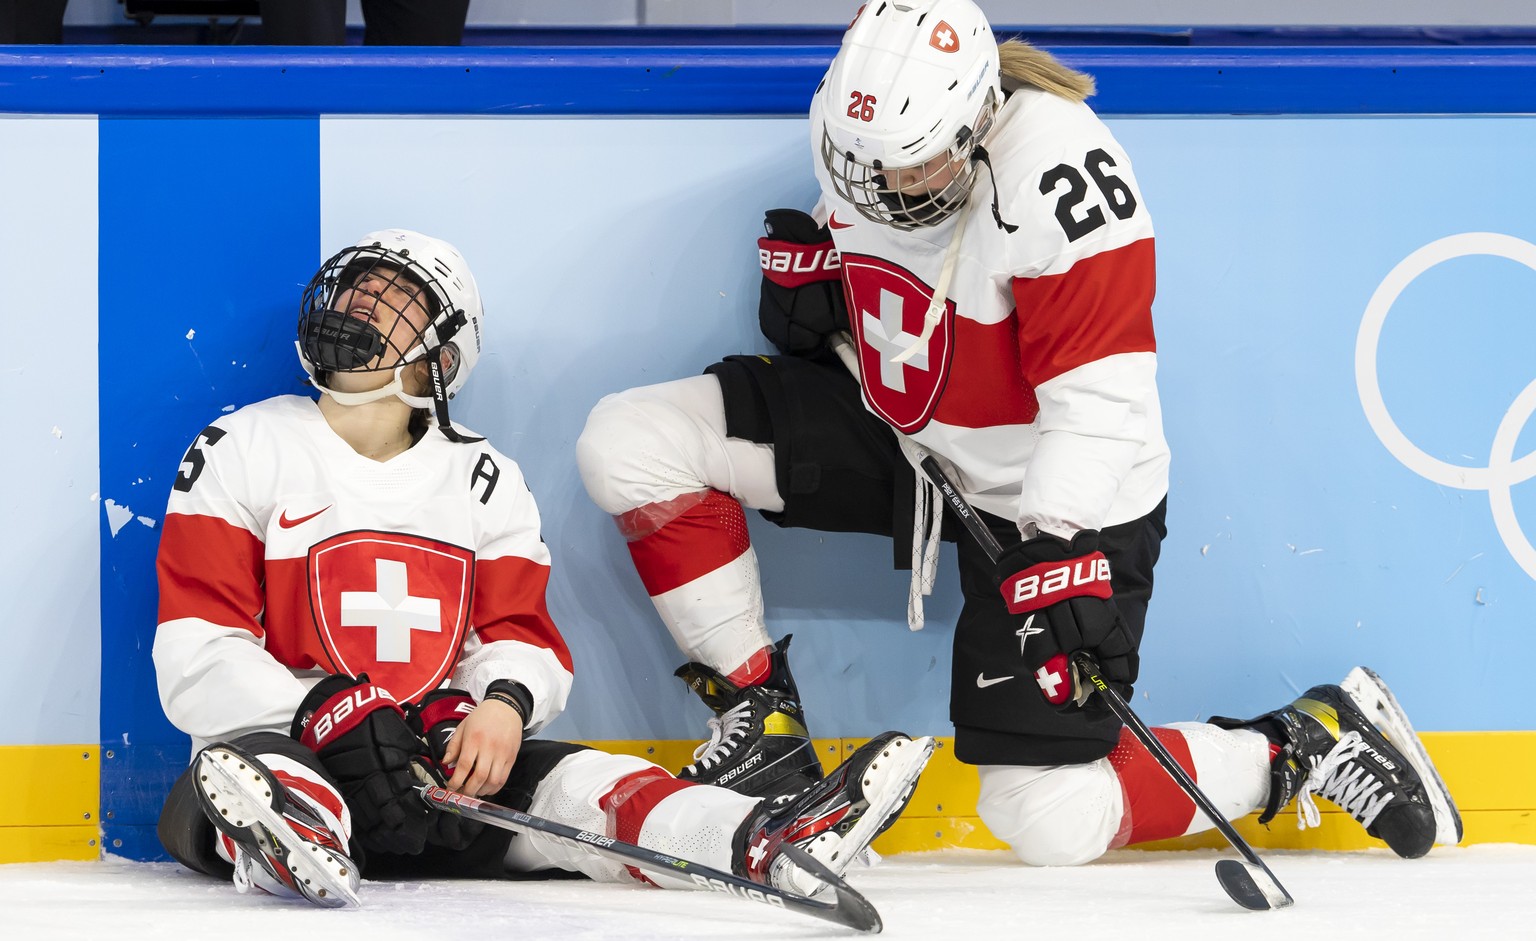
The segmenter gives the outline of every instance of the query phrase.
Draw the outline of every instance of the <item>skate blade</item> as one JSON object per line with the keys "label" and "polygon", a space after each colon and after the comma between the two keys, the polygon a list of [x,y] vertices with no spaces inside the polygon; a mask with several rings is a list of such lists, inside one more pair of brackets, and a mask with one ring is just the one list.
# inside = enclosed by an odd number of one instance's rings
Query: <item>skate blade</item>
{"label": "skate blade", "polygon": [[[839,839],[819,838],[802,849],[840,878],[863,854],[886,820],[904,808],[915,788],[917,780],[936,747],[933,737],[925,736],[917,739],[897,738],[888,743],[878,758],[867,767],[860,783],[861,793],[869,805],[861,818]],[[794,880],[793,890],[811,898],[824,897],[832,888],[802,869]],[[824,847],[827,842],[831,843],[830,850]]]}
{"label": "skate blade", "polygon": [[349,878],[352,862],[300,838],[278,811],[273,809],[266,779],[249,766],[244,756],[212,745],[198,755],[198,786],[211,804],[218,809],[227,825],[240,830],[259,825],[285,850],[282,860],[304,897],[318,906],[333,908],[360,906],[360,899]]}
{"label": "skate blade", "polygon": [[1436,844],[1457,845],[1463,837],[1462,819],[1449,790],[1397,700],[1380,676],[1368,668],[1361,666],[1353,669],[1341,683],[1341,687],[1356,703],[1363,713],[1402,754],[1422,779],[1436,822]]}

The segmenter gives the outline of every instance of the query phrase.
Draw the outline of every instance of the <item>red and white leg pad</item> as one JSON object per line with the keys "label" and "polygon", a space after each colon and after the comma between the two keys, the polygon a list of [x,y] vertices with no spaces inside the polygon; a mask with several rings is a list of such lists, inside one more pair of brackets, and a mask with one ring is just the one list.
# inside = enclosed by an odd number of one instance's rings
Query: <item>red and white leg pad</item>
{"label": "red and white leg pad", "polygon": [[[588,750],[567,757],[539,784],[528,813],[642,845],[648,848],[729,871],[731,864],[731,840],[736,829],[758,800],[722,789],[688,784],[643,759]],[[522,871],[556,868],[579,871],[598,881],[628,881],[636,878],[634,870],[616,861],[598,857],[538,834],[526,834],[514,839],[508,859],[509,867]],[[647,875],[646,880],[671,888],[692,888],[692,881]]]}

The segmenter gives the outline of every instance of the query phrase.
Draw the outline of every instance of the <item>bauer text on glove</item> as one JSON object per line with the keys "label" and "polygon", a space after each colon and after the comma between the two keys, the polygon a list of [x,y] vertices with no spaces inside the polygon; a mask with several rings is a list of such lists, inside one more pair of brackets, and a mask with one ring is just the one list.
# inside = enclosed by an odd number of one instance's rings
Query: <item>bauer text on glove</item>
{"label": "bauer text on glove", "polygon": [[1139,665],[1135,642],[1112,600],[1110,562],[1098,549],[1098,532],[1081,531],[1068,543],[1049,535],[1036,536],[1004,552],[997,564],[998,583],[1009,611],[1026,619],[1021,631],[1025,661],[1047,701],[1060,706],[1073,696],[1069,656],[1084,650],[1097,660],[1104,680],[1122,684],[1134,683]]}

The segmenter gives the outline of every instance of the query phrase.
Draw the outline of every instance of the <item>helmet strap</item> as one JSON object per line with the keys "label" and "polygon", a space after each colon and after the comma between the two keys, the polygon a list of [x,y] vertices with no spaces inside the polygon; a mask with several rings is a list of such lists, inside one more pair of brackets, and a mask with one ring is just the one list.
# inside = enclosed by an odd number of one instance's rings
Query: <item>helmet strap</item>
{"label": "helmet strap", "polygon": [[998,189],[995,177],[995,172],[990,161],[990,157],[984,146],[978,144],[973,148],[972,160],[979,162],[985,166],[991,179],[992,187],[991,209],[997,226],[1002,229],[1009,235],[1018,230],[1018,225],[1008,223],[1001,217]]}
{"label": "helmet strap", "polygon": [[429,355],[427,359],[431,382],[433,407],[439,429],[450,440],[456,443],[471,443],[485,441],[483,437],[462,434],[451,424],[448,408],[448,403],[440,360],[437,355]]}

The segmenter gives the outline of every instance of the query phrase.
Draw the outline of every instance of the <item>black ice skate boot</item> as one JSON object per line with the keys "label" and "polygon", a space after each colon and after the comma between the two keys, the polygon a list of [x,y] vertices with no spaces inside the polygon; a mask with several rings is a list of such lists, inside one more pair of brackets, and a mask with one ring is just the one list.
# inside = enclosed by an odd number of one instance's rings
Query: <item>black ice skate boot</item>
{"label": "black ice skate boot", "polygon": [[196,758],[196,793],[206,817],[235,844],[234,881],[238,891],[247,892],[254,886],[275,895],[300,896],[322,907],[357,907],[360,875],[340,836],[332,831],[307,796],[283,786],[260,760],[239,748],[224,742],[207,746]]}
{"label": "black ice skate boot", "polygon": [[794,844],[839,877],[876,837],[894,822],[906,806],[936,743],[929,737],[914,739],[897,732],[886,732],[860,747],[848,760],[798,796],[765,799],[744,821],[733,839],[735,873],[757,882],[809,898],[826,887],[813,875],[795,865],[779,849],[786,843]]}
{"label": "black ice skate boot", "polygon": [[724,787],[749,796],[770,796],[799,792],[822,777],[822,769],[805,725],[800,699],[785,656],[791,638],[787,636],[772,649],[769,674],[761,684],[738,688],[714,669],[694,661],[675,671],[716,715],[709,720],[711,738],[696,749],[693,762],[676,774],[682,780]]}
{"label": "black ice skate boot", "polygon": [[1457,843],[1461,836],[1460,818],[1447,790],[1392,694],[1374,673],[1357,667],[1342,685],[1316,685],[1288,706],[1246,722],[1214,716],[1210,722],[1224,728],[1251,728],[1263,733],[1280,749],[1272,761],[1270,798],[1259,820],[1267,824],[1292,798],[1296,799],[1300,827],[1316,826],[1320,821],[1313,794],[1335,803],[1403,858],[1423,857],[1436,842]]}

